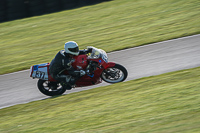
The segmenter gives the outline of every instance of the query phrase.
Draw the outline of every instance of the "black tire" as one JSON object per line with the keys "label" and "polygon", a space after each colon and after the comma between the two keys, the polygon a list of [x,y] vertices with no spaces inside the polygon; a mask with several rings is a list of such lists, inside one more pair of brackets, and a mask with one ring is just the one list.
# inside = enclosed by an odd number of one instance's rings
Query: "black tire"
{"label": "black tire", "polygon": [[126,68],[121,65],[117,64],[115,64],[115,66],[111,68],[108,68],[102,72],[101,76],[102,80],[106,81],[104,82],[112,83],[116,83],[124,81],[127,77],[128,76],[128,72],[127,72]]}
{"label": "black tire", "polygon": [[[40,79],[38,81],[37,87],[38,85],[38,90],[39,88],[40,92],[48,96],[52,96],[61,95],[66,91],[66,88],[64,88],[61,86],[59,86],[59,84],[55,82],[48,81]],[[47,84],[46,85],[46,86],[43,85]]]}

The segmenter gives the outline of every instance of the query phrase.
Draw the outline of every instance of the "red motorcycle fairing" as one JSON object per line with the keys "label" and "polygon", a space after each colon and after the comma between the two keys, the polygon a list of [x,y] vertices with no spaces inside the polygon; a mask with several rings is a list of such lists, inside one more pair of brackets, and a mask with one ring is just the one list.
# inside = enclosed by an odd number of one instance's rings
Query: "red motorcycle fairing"
{"label": "red motorcycle fairing", "polygon": [[[87,74],[82,77],[76,82],[76,86],[79,87],[92,85],[97,84],[102,82],[101,77],[100,79],[101,74],[104,69],[97,68],[92,75],[87,75]],[[78,55],[80,56],[76,56],[74,57],[75,61],[72,63],[72,67],[73,65],[74,69],[79,70],[85,70],[88,65],[88,60],[98,62],[100,64],[104,64],[104,62],[100,59],[88,59],[87,55]]]}
{"label": "red motorcycle fairing", "polygon": [[102,79],[100,77],[103,70],[103,69],[96,68],[98,69],[94,71],[94,74],[90,75],[85,75],[82,77],[77,81],[76,82],[76,86],[79,87],[88,86],[97,84],[102,82]]}
{"label": "red motorcycle fairing", "polygon": [[[100,59],[89,59],[92,61],[98,62],[99,64],[99,66],[103,66],[103,68],[98,68],[95,70],[93,75],[86,75],[82,77],[76,82],[76,86],[79,87],[93,85],[98,84],[102,82],[102,79],[100,78],[102,73],[105,69],[110,68],[115,66],[115,63],[114,62],[110,62],[106,63],[104,60]],[[78,60],[80,60],[79,58]]]}
{"label": "red motorcycle fairing", "polygon": [[105,68],[105,69],[114,67],[116,63],[112,62],[108,62],[104,68]]}
{"label": "red motorcycle fairing", "polygon": [[83,69],[84,71],[88,65],[87,56],[88,55],[78,55],[80,56],[76,56],[74,57],[75,61],[72,63],[72,67],[77,70]]}

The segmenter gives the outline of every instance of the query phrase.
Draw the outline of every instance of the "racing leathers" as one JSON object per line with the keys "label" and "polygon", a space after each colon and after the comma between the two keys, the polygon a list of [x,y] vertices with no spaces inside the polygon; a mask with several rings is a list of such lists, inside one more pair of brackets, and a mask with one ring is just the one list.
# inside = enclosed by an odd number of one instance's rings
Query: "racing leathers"
{"label": "racing leathers", "polygon": [[[49,72],[52,77],[56,80],[60,82],[62,86],[68,88],[66,89],[71,89],[72,85],[74,85],[77,80],[86,73],[84,72],[86,71],[78,71],[73,68],[71,64],[75,61],[74,59],[69,56],[70,55],[64,52],[66,51],[62,50],[58,52],[55,57],[51,62],[49,68]],[[91,51],[87,50],[80,50],[79,55],[86,54],[87,54]],[[70,75],[65,75],[62,73],[66,70],[67,70],[69,74]]]}

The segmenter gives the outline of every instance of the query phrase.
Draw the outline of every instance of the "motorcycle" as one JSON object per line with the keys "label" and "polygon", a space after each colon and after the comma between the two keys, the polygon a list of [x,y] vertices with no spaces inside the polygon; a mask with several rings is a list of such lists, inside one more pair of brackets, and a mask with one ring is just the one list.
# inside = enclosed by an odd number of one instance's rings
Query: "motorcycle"
{"label": "motorcycle", "polygon": [[[82,55],[74,56],[74,61],[71,65],[77,70],[87,70],[85,75],[80,78],[80,79],[75,82],[74,88],[87,86],[94,85],[98,84],[102,82],[102,80],[108,83],[116,83],[124,81],[127,77],[128,73],[125,67],[119,64],[112,62],[108,62],[108,57],[105,51],[104,50],[89,46],[88,48],[92,49],[92,52],[86,55]],[[40,64],[32,66],[31,65],[30,72],[30,77],[39,79],[37,83],[37,86],[41,93],[42,93],[48,96],[62,95],[67,89],[66,87],[62,87],[62,86],[59,82],[52,78],[52,77],[49,73],[49,67],[50,63],[42,63],[44,64]],[[67,70],[63,72],[63,74],[68,75],[68,74]]]}

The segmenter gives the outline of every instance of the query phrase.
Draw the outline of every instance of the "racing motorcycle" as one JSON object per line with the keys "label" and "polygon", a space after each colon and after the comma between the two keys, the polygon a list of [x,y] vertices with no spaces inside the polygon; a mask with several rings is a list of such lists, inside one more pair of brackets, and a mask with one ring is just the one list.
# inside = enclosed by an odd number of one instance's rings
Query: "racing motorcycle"
{"label": "racing motorcycle", "polygon": [[[112,62],[108,62],[108,57],[105,51],[104,50],[89,46],[88,48],[92,49],[92,52],[86,55],[82,55],[74,56],[74,61],[71,65],[77,70],[87,70],[87,74],[86,74],[76,81],[74,88],[87,86],[94,85],[98,84],[102,82],[102,80],[109,83],[116,83],[124,81],[127,77],[128,73],[125,67],[119,64]],[[40,64],[32,66],[31,65],[30,72],[30,77],[39,79],[37,83],[37,86],[40,91],[41,92],[46,95],[49,96],[62,95],[67,89],[66,87],[62,87],[62,86],[59,82],[52,78],[50,74],[49,73],[49,67],[50,63],[42,63],[44,64]],[[67,75],[69,75],[68,74],[67,70],[62,73]]]}

